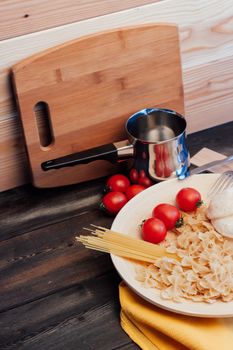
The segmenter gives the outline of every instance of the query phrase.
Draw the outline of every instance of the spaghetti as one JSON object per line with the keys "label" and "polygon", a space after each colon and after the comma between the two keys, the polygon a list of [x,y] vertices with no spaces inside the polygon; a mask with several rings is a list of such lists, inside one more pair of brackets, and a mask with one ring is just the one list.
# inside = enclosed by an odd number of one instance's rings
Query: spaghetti
{"label": "spaghetti", "polygon": [[91,229],[83,228],[91,232],[92,235],[87,236],[81,235],[75,239],[80,242],[87,248],[113,254],[118,256],[135,260],[146,262],[153,263],[159,258],[165,257],[177,260],[181,260],[176,254],[167,252],[165,247],[160,246],[132,237],[122,234],[100,226],[92,225],[95,228]]}

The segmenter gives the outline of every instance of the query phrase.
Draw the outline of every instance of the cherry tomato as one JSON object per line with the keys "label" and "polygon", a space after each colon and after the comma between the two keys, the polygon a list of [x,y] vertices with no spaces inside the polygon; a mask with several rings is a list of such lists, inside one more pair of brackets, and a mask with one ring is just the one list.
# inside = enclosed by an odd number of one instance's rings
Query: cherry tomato
{"label": "cherry tomato", "polygon": [[167,230],[171,230],[172,229],[176,226],[181,226],[182,222],[181,215],[180,211],[174,206],[170,204],[163,203],[158,205],[153,209],[152,216],[161,220],[165,225]]}
{"label": "cherry tomato", "polygon": [[100,204],[100,208],[105,210],[108,213],[113,215],[117,214],[120,210],[127,202],[128,201],[126,196],[124,193],[120,192],[113,191],[108,193],[102,198],[102,203]]}
{"label": "cherry tomato", "polygon": [[125,175],[119,174],[115,174],[108,179],[107,183],[107,187],[108,191],[114,191],[121,192],[125,193],[127,189],[130,185],[130,181],[129,180]]}
{"label": "cherry tomato", "polygon": [[138,176],[139,178],[138,171],[134,168],[133,167],[130,171],[129,176],[132,183],[137,183],[138,181]]}
{"label": "cherry tomato", "polygon": [[134,184],[127,188],[126,192],[126,196],[128,200],[129,200],[139,193],[143,191],[146,188],[143,186],[138,184]]}
{"label": "cherry tomato", "polygon": [[165,237],[167,232],[165,224],[160,220],[156,218],[148,218],[142,225],[142,236],[143,240],[153,243],[159,243],[164,240]]}
{"label": "cherry tomato", "polygon": [[149,186],[153,185],[153,183],[148,177],[144,176],[145,177],[139,177],[138,184],[139,184],[147,188],[147,187],[151,187]]}
{"label": "cherry tomato", "polygon": [[202,204],[201,198],[201,194],[195,189],[186,187],[188,188],[184,188],[179,191],[176,196],[176,202],[179,208],[182,210],[186,212],[193,211]]}
{"label": "cherry tomato", "polygon": [[139,178],[143,178],[146,177],[146,173],[143,169],[139,171]]}
{"label": "cherry tomato", "polygon": [[144,160],[148,158],[147,154],[144,150],[142,153],[142,159],[144,159]]}

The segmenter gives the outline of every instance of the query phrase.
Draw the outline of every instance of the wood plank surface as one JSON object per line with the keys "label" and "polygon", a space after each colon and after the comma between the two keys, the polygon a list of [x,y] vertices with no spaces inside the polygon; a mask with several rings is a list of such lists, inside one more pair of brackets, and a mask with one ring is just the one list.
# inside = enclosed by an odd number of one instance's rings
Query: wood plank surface
{"label": "wood plank surface", "polygon": [[[29,185],[0,193],[0,224],[1,228],[0,255],[0,350],[60,350],[64,349],[75,350],[135,350],[139,349],[121,329],[119,321],[119,309],[118,286],[120,279],[113,267],[109,256],[101,253],[86,250],[74,242],[75,234],[92,222],[109,228],[114,218],[106,216],[96,208],[102,193],[104,179],[96,181],[55,189],[38,190]],[[189,135],[187,141],[191,155],[206,147],[226,155],[232,154],[233,150],[232,142],[233,122]]]}
{"label": "wood plank surface", "polygon": [[[30,185],[3,192],[1,196],[1,208],[5,210],[0,211],[0,220],[1,224],[0,241],[16,236],[20,233],[24,233],[33,229],[60,221],[73,216],[79,217],[82,212],[84,216],[88,208],[98,209],[98,203],[102,195],[105,182],[104,178],[98,181],[98,185],[96,185],[95,181],[77,185],[50,189],[38,189]],[[49,207],[54,209],[48,215],[47,208]]]}
{"label": "wood plank surface", "polygon": [[[60,215],[56,215],[52,203],[48,202],[48,197],[40,193],[40,210],[37,206],[38,198],[25,188],[4,192],[1,204],[5,206],[5,217],[11,218],[6,212],[15,208],[15,213],[11,215],[17,229],[14,237],[6,239],[0,242],[0,282],[1,286],[0,299],[0,349],[64,349],[64,342],[67,348],[98,349],[103,349],[103,343],[106,348],[137,349],[136,345],[132,344],[119,326],[118,284],[120,280],[113,268],[109,255],[87,250],[74,241],[75,234],[82,231],[82,226],[87,226],[92,222],[109,227],[113,219],[92,208],[96,206],[103,189],[103,182],[95,183],[95,191],[97,195],[93,201],[93,186],[88,183],[83,187],[77,186],[75,194],[72,185],[64,190],[70,196],[72,192],[79,203],[80,209],[75,208],[76,204],[72,200],[68,201],[63,189],[63,193],[59,193],[61,189],[57,189],[58,197],[55,190],[50,190],[50,195],[59,206],[58,211]],[[16,209],[22,207],[22,198],[26,202],[31,198],[29,205],[40,221],[31,225],[26,219],[27,227],[19,219],[25,216]],[[39,225],[38,229],[25,233],[23,231]],[[41,214],[46,211],[47,221]],[[68,203],[64,211],[64,202]],[[7,207],[7,202],[12,204]]]}
{"label": "wood plank surface", "polygon": [[[82,227],[78,227],[78,222],[82,222],[80,218],[76,218],[76,223],[70,229],[69,233],[62,224],[45,229],[41,229],[18,239],[12,240],[9,246],[8,242],[1,242],[0,249],[3,254],[5,247],[10,248],[10,253],[6,255],[6,260],[1,258],[0,265],[1,276],[0,274],[1,291],[0,312],[10,309],[45,296],[63,288],[83,282],[88,279],[97,277],[108,272],[112,269],[109,256],[101,253],[89,251],[74,241],[76,232],[80,231]],[[58,236],[57,240],[49,242],[51,238],[49,234]],[[15,246],[21,254],[19,256],[14,252]],[[67,233],[67,237],[62,236],[61,232]],[[89,224],[84,220],[82,225]],[[26,248],[22,248],[25,243]],[[41,240],[40,244],[40,235],[42,236]],[[75,220],[69,220],[74,222]]]}
{"label": "wood plank surface", "polygon": [[[179,25],[180,33],[184,89],[189,132],[197,131],[207,127],[212,126],[232,120],[231,113],[231,104],[233,93],[231,87],[232,78],[233,44],[232,27],[233,9],[231,0],[225,0],[221,2],[214,0],[197,1],[185,0],[176,0],[175,5],[173,0],[167,0],[156,3],[82,21],[35,33],[1,41],[0,46],[1,57],[0,64],[0,172],[0,191],[28,182],[29,178],[25,170],[26,162],[25,150],[22,143],[18,142],[21,129],[14,103],[12,92],[9,81],[9,69],[12,65],[30,55],[63,42],[88,34],[94,33],[98,31],[121,26],[155,22],[169,22]],[[203,96],[198,95],[198,90],[203,91]],[[201,79],[202,75],[207,79]],[[224,81],[220,77],[224,75]],[[207,80],[212,83],[207,84]],[[217,72],[221,71],[221,75]]]}
{"label": "wood plank surface", "polygon": [[84,350],[97,349],[101,350],[118,348],[123,349],[139,349],[136,345],[131,343],[129,339],[119,326],[118,284],[120,280],[116,273],[113,271],[106,274],[57,292],[56,293],[5,312],[0,315],[0,347],[6,349],[47,349],[64,349],[64,344],[69,349],[79,348]]}
{"label": "wood plank surface", "polygon": [[122,1],[114,0],[89,0],[81,1],[69,0],[64,2],[63,0],[57,0],[50,2],[43,0],[25,0],[21,1],[13,0],[1,1],[0,6],[1,19],[0,28],[0,40],[14,37],[55,27],[64,25],[70,23],[79,21],[121,11],[139,6],[158,2],[163,0],[126,0]]}
{"label": "wood plank surface", "polygon": [[233,120],[232,110],[233,100],[233,56],[231,57],[223,58],[220,65],[218,61],[210,63],[201,64],[184,71],[183,79],[184,83],[186,116],[188,116],[188,132],[196,131],[201,124],[205,130],[210,126],[210,121],[208,117],[211,113],[211,125],[217,125],[222,122],[229,122]]}

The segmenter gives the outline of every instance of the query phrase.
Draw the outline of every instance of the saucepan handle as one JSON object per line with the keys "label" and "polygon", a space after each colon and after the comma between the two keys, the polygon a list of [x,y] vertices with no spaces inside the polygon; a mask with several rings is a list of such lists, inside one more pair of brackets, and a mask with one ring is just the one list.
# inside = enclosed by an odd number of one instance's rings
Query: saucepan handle
{"label": "saucepan handle", "polygon": [[116,143],[104,145],[87,150],[80,152],[68,155],[47,161],[42,163],[41,166],[42,170],[46,171],[54,169],[58,169],[60,168],[73,166],[81,164],[86,164],[96,160],[105,160],[114,163],[121,160],[127,159],[133,156],[133,146],[131,145],[126,141]]}

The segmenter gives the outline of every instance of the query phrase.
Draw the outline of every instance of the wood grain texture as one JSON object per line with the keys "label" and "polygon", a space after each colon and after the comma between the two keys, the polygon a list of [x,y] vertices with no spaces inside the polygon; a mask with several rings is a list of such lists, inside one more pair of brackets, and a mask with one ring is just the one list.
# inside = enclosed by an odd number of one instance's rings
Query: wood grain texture
{"label": "wood grain texture", "polygon": [[1,327],[0,332],[1,346],[12,349],[18,348],[20,345],[22,349],[64,349],[64,343],[68,349],[82,349],[86,350],[95,349],[139,349],[130,340],[120,327],[118,319],[119,311],[118,297],[117,293],[119,278],[115,272],[111,271],[110,273],[91,279],[87,281],[57,292],[48,296],[0,314],[0,323]]}
{"label": "wood grain texture", "polygon": [[[102,145],[127,139],[124,125],[128,117],[146,106],[155,107],[165,106],[183,114],[184,108],[178,29],[173,25],[146,25],[109,31],[75,40],[26,59],[12,67],[13,77],[26,143],[31,168],[33,184],[38,187],[51,187],[65,185],[99,177],[108,174],[112,167],[108,161],[97,161],[87,164],[44,172],[41,168],[41,163],[56,158]],[[48,147],[44,147],[39,138],[38,126],[36,126],[34,108],[39,101],[48,104],[53,141]]]}
{"label": "wood grain texture", "polygon": [[1,19],[0,28],[0,40],[14,37],[51,28],[86,19],[100,16],[116,12],[135,7],[158,2],[163,0],[126,0],[122,1],[112,0],[89,0],[81,1],[69,0],[65,2],[62,0],[57,0],[50,2],[43,0],[25,0],[21,1],[13,0],[1,1],[0,6]]}
{"label": "wood grain texture", "polygon": [[[26,185],[9,191],[5,191],[1,194],[0,213],[1,232],[0,233],[0,242],[16,236],[20,233],[18,232],[24,233],[36,228],[57,222],[73,216],[76,216],[82,219],[81,215],[87,211],[87,207],[97,209],[105,183],[105,179],[104,178],[98,181],[98,185],[93,181],[76,185],[58,188],[46,189],[38,189],[30,185]],[[106,217],[100,212],[99,213],[100,218],[105,217],[105,226],[111,222],[111,217]],[[47,214],[47,206],[53,209],[49,216]],[[46,197],[46,207],[44,203]]]}
{"label": "wood grain texture", "polygon": [[[186,113],[188,121],[188,131],[192,132],[232,120],[231,113],[231,103],[233,96],[233,89],[227,88],[231,86],[233,59],[233,40],[232,27],[233,9],[231,0],[225,0],[221,2],[214,0],[197,1],[187,0],[176,0],[174,5],[174,0],[167,0],[156,3],[86,20],[31,34],[0,42],[0,122],[4,121],[0,126],[0,156],[1,160],[0,167],[0,191],[12,187],[18,186],[30,180],[25,169],[26,163],[25,151],[22,141],[18,143],[17,151],[14,146],[21,132],[21,128],[15,106],[12,90],[9,83],[9,70],[12,65],[28,56],[50,47],[81,36],[112,28],[143,23],[162,22],[170,22],[179,26]],[[203,91],[203,95],[198,97],[195,92],[196,86]],[[221,76],[218,71],[225,77],[220,85]],[[211,81],[211,84],[206,84],[206,80]],[[204,74],[206,79],[201,79]],[[21,159],[25,159],[21,165]]]}
{"label": "wood grain texture", "polygon": [[[205,63],[197,65],[184,72],[184,77],[185,105],[186,113],[188,116],[188,132],[197,131],[201,124],[205,130],[210,126],[217,125],[224,122],[229,122],[233,120],[232,112],[233,98],[233,56],[231,57],[224,58],[220,61],[217,61],[209,63]],[[211,115],[211,125],[208,116]]]}
{"label": "wood grain texture", "polygon": [[[91,221],[101,225],[104,223],[104,218],[100,217],[98,221],[96,213],[89,211],[87,215],[78,216],[22,235],[0,243],[1,258],[0,261],[0,275],[1,291],[0,312],[6,309],[12,308],[25,303],[45,296],[70,285],[74,285],[82,282],[90,278],[94,278],[111,270],[111,264],[108,254],[103,255],[102,253],[90,251],[75,242],[75,235],[79,232],[83,232],[82,226],[88,226]],[[30,284],[30,289],[25,287]],[[78,273],[75,267],[78,266]],[[17,252],[14,248],[17,247]]]}

